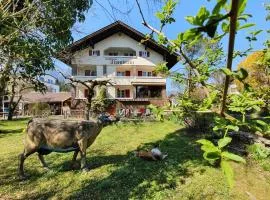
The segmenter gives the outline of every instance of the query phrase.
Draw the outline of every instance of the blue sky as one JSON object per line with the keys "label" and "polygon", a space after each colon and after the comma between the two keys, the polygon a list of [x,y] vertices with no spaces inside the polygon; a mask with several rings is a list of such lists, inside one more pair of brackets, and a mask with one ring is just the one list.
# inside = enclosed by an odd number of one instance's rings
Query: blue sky
{"label": "blue sky", "polygon": [[[98,0],[108,12],[102,9],[95,0],[93,5],[86,14],[86,20],[82,23],[76,23],[72,30],[73,36],[75,41],[107,25],[113,22],[114,19],[121,20],[136,29],[144,33],[149,33],[149,30],[144,27],[141,23],[142,21],[135,3],[135,0],[110,0],[118,10],[125,11],[131,9],[131,12],[127,15],[123,15],[116,12],[113,20],[108,13],[111,12],[111,8],[106,0]],[[199,8],[203,5],[210,10],[215,2],[214,0],[209,2],[206,0],[179,0],[175,14],[176,22],[166,27],[165,32],[168,37],[172,39],[176,37],[179,32],[183,32],[191,27],[186,21],[184,17],[189,15],[193,16],[198,12]],[[266,12],[264,8],[264,3],[270,3],[269,0],[248,0],[247,8],[245,13],[252,14],[253,17],[249,19],[249,23],[254,23],[257,25],[249,29],[245,29],[237,33],[235,47],[236,50],[244,50],[248,48],[248,43],[245,37],[248,31],[257,30],[263,30],[270,29],[270,22],[265,21]],[[140,0],[143,11],[148,22],[153,26],[159,28],[159,23],[154,14],[160,7],[161,3],[153,3],[147,4],[145,0]],[[254,50],[263,49],[263,43],[269,35],[264,31],[257,37],[258,41],[253,44]],[[228,39],[226,36],[222,42],[225,51],[227,48]],[[233,66],[235,68],[242,58],[234,59]],[[174,90],[174,89],[169,80],[167,86],[168,90]],[[179,63],[172,69],[175,70],[183,67]],[[123,2],[128,2],[128,6],[124,6]],[[64,65],[57,63],[59,67]]]}

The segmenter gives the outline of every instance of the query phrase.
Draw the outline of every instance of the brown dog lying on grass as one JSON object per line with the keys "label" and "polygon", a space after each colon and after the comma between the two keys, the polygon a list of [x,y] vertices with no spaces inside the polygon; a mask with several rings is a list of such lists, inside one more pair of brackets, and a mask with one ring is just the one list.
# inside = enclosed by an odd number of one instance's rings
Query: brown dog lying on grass
{"label": "brown dog lying on grass", "polygon": [[135,151],[135,156],[141,158],[145,160],[152,161],[162,160],[167,157],[167,154],[164,154],[156,147],[154,148],[150,151],[142,151],[144,150],[139,151]]}

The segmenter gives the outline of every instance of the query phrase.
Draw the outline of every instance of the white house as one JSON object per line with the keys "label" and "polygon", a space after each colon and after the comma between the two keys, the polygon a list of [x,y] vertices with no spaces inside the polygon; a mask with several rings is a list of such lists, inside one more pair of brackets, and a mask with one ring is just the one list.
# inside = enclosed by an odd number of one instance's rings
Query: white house
{"label": "white house", "polygon": [[44,76],[39,77],[39,80],[44,83],[47,87],[48,92],[54,92],[58,93],[60,90],[59,84],[58,86],[56,83],[56,78],[55,78],[52,76],[48,75],[44,75]]}
{"label": "white house", "polygon": [[[81,80],[98,79],[110,79],[115,85],[107,87],[107,98],[115,99],[123,106],[144,106],[151,103],[161,105],[167,100],[166,93],[166,79],[160,76],[156,76],[153,72],[157,64],[167,62],[168,69],[172,67],[177,63],[177,54],[171,54],[166,47],[160,45],[152,39],[142,42],[145,38],[144,34],[134,29],[121,21],[117,21],[75,42],[67,49],[73,54],[70,60],[61,60],[72,67],[72,74],[73,78]],[[75,95],[77,99],[84,99],[88,90],[79,84],[76,89]]]}

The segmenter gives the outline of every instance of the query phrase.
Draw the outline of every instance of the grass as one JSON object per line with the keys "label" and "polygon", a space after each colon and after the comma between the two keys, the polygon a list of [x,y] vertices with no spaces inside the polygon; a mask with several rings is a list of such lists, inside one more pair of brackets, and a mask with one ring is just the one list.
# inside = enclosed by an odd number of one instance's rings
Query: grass
{"label": "grass", "polygon": [[[25,164],[26,172],[30,175],[30,179],[26,181],[19,181],[16,176],[17,164],[17,156],[23,149],[23,139],[24,135],[21,131],[26,127],[27,119],[10,122],[0,121],[0,157],[0,199],[107,199],[199,199],[219,199],[223,200],[230,199],[248,199],[254,196],[258,199],[269,199],[270,193],[270,174],[253,160],[248,160],[247,165],[232,164],[236,173],[235,180],[235,187],[230,191],[221,170],[209,166],[202,158],[200,148],[195,142],[197,135],[186,133],[182,127],[171,122],[153,123],[126,124],[109,126],[105,128],[92,146],[88,150],[88,163],[91,169],[88,173],[70,169],[72,153],[63,154],[53,153],[45,157],[51,169],[47,171],[41,168],[36,155],[29,156]],[[154,144],[159,144],[162,150],[168,153],[166,160],[158,162],[148,162],[135,157],[133,151],[139,149],[150,149]]]}

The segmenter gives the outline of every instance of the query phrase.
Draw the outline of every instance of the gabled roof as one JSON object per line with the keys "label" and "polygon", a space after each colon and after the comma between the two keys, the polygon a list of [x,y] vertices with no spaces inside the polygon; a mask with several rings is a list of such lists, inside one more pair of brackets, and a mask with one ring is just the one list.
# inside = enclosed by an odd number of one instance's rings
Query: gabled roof
{"label": "gabled roof", "polygon": [[30,103],[44,102],[48,103],[57,102],[63,102],[71,98],[71,93],[69,92],[57,92],[59,93],[48,92],[44,94],[43,94],[39,92],[32,92],[24,94],[23,93],[22,100],[23,102]]}
{"label": "gabled roof", "polygon": [[[67,49],[73,53],[79,50],[84,49],[90,46],[92,46],[92,47],[97,43],[116,33],[121,32],[127,35],[137,41],[140,42],[144,39],[145,39],[145,34],[142,33],[133,28],[126,24],[121,21],[117,21],[115,22],[102,28],[97,31],[92,33],[77,41],[70,45]],[[179,56],[175,53],[171,54],[167,48],[163,46],[158,44],[157,42],[152,39],[150,39],[146,41],[145,40],[144,45],[148,48],[149,48],[166,57],[166,60],[168,68],[170,68],[174,66],[177,62],[177,56]],[[65,62],[64,60],[61,61]]]}

